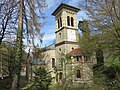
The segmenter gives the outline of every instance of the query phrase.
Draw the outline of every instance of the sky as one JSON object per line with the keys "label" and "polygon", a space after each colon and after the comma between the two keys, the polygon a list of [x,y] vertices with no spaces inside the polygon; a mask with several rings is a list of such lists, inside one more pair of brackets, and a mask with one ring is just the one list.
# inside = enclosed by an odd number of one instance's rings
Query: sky
{"label": "sky", "polygon": [[[55,17],[51,15],[54,10],[61,4],[61,2],[66,4],[74,6],[74,7],[78,7],[79,8],[78,2],[82,1],[80,0],[47,0],[47,3],[48,7],[44,10],[45,12],[44,11],[46,18],[44,21],[44,25],[41,29],[41,33],[45,33],[45,35],[43,37],[43,41],[41,45],[39,46],[44,47],[51,44],[55,41]],[[85,11],[79,11],[77,15],[79,15],[77,17],[78,21],[83,19],[87,19],[88,18],[86,14],[85,15]]]}

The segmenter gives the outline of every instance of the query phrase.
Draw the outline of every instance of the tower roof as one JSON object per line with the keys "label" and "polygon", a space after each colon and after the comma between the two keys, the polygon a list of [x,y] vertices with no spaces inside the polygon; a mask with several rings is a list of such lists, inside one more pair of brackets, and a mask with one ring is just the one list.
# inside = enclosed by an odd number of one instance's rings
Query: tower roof
{"label": "tower roof", "polygon": [[68,5],[63,3],[61,3],[52,14],[54,16],[62,9],[64,8],[67,9],[77,12],[80,10],[80,9],[73,6]]}
{"label": "tower roof", "polygon": [[78,55],[83,54],[87,54],[87,52],[80,49],[81,48],[78,48],[74,49],[68,54],[73,55]]}

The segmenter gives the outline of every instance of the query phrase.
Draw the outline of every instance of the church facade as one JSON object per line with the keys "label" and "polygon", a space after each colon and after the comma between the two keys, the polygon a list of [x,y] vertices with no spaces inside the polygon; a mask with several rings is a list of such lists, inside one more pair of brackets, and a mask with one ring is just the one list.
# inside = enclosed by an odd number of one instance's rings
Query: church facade
{"label": "church facade", "polygon": [[66,86],[70,86],[72,85],[76,87],[88,85],[86,86],[90,86],[93,82],[92,78],[93,74],[92,67],[92,61],[89,53],[86,52],[81,50],[79,45],[78,30],[77,15],[77,11],[78,13],[79,9],[75,7],[61,3],[57,8],[52,14],[54,16],[55,16],[56,29],[55,32],[56,36],[56,40],[55,44],[45,47],[46,49],[44,52],[44,59],[47,66],[46,66],[49,72],[50,71],[53,78],[53,83],[58,83],[63,84],[61,83],[68,85]]}

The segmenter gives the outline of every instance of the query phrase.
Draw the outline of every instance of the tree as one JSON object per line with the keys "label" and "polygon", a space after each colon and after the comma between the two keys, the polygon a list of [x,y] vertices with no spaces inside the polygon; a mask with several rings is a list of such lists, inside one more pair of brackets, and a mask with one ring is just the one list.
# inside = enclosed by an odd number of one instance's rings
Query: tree
{"label": "tree", "polygon": [[3,65],[2,66],[6,68],[3,68],[3,72],[6,72],[7,76],[12,77],[14,71],[14,67],[15,55],[15,46],[13,46],[9,44],[5,43],[1,43],[0,54],[1,59],[0,62],[3,62]]}
{"label": "tree", "polygon": [[1,43],[2,42],[4,38],[6,38],[10,35],[11,35],[15,34],[16,30],[16,26],[15,26],[17,22],[17,7],[16,9],[17,5],[17,3],[19,3],[14,0],[4,0],[0,1],[0,45]]}
{"label": "tree", "polygon": [[37,68],[34,72],[35,76],[33,81],[32,82],[27,88],[27,89],[24,90],[48,90],[50,83],[51,85],[52,77],[51,78],[50,73],[46,71],[44,67],[41,67]]}
{"label": "tree", "polygon": [[[115,63],[115,62],[119,63],[120,61],[120,27],[120,16],[119,11],[120,13],[120,7],[119,0],[89,0],[89,3],[88,0],[84,0],[84,2],[87,1],[87,2],[83,4],[83,3],[80,2],[80,6],[84,8],[81,9],[86,10],[86,11],[91,21],[91,25],[92,39],[95,40],[95,43],[93,42],[95,44],[96,48],[96,55],[99,61],[102,59],[103,59],[103,55],[105,56],[108,61],[105,61],[105,65],[101,67],[97,68],[96,72],[95,73],[100,76],[101,75],[100,79],[101,78],[104,78],[103,82],[104,86],[107,86],[107,88],[111,88],[116,87],[114,88],[119,88],[119,80],[120,75],[118,75],[119,69],[118,70],[119,65]],[[109,62],[108,66],[106,66],[106,62],[107,63]],[[100,71],[97,70],[100,69]],[[94,38],[96,37],[97,39]],[[102,58],[99,58],[100,57]]]}
{"label": "tree", "polygon": [[113,52],[115,53],[110,53],[111,55],[115,54],[113,55],[118,55],[120,52],[119,47],[120,49],[120,43],[119,45],[120,39],[120,13],[119,15],[120,7],[119,9],[120,5],[118,4],[119,2],[119,0],[89,0],[89,3],[88,0],[86,4],[80,4],[81,8],[82,6],[84,11],[85,9],[88,15],[91,19],[92,21],[91,26],[92,24],[92,33],[94,30],[94,33],[99,33],[101,36],[101,41],[98,42],[103,45],[105,46],[103,47],[109,48],[110,51],[108,52]]}
{"label": "tree", "polygon": [[14,90],[14,89],[18,90],[19,89],[20,75],[21,69],[22,55],[22,49],[23,45],[22,41],[23,35],[23,10],[24,0],[20,0],[20,6],[19,17],[18,26],[17,35],[16,46],[16,50],[15,63],[15,69],[16,67],[15,71],[14,78],[13,82],[15,82],[16,79],[16,83],[14,83],[18,85],[13,85],[12,89]]}
{"label": "tree", "polygon": [[43,58],[44,55],[43,54],[42,49],[36,46],[35,46],[32,53],[33,55],[33,57],[35,60]]}
{"label": "tree", "polygon": [[90,38],[91,40],[90,32],[89,25],[87,20],[82,20],[84,21],[79,21],[78,28],[79,26],[79,28],[82,32],[82,34],[80,38],[80,47],[85,50],[87,51],[91,51],[90,48]]}
{"label": "tree", "polygon": [[[40,35],[38,36],[42,35],[40,33],[41,23],[39,19],[39,18],[43,18],[42,13],[43,15],[42,10],[45,5],[45,1],[33,0],[27,1],[29,0],[24,1],[26,0],[20,0],[19,4],[20,4],[19,10],[19,14],[18,27],[17,32],[16,47],[16,52],[15,63],[16,69],[15,67],[15,72],[14,77],[12,90],[14,90],[16,88],[17,90],[19,89],[20,75],[21,70],[22,54],[23,43],[22,41],[24,34],[23,36],[23,32],[26,27],[27,30],[26,32],[29,39],[30,36],[32,38],[32,42],[34,46],[34,40],[35,36],[33,35]],[[42,39],[39,36],[40,40]],[[25,24],[23,23],[25,20]],[[17,81],[16,83],[14,82]],[[29,20],[29,24],[28,22]],[[29,10],[26,10],[27,9]]]}

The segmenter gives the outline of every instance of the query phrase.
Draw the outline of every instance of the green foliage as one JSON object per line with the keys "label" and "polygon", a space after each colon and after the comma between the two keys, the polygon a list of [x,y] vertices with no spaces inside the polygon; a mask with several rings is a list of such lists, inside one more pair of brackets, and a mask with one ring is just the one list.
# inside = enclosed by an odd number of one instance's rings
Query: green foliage
{"label": "green foliage", "polygon": [[113,57],[109,59],[107,60],[109,61],[106,61],[104,66],[99,66],[101,67],[94,68],[94,81],[95,83],[104,87],[105,87],[110,90],[119,89],[120,87],[120,58],[118,57]]}
{"label": "green foliage", "polygon": [[88,21],[87,20],[83,20],[82,23],[81,27],[80,25],[80,29],[82,32],[82,37],[80,37],[80,45],[82,49],[89,51],[92,51],[88,49],[91,47],[90,43],[91,45],[90,40],[91,36],[90,35],[90,30],[88,25]]}
{"label": "green foliage", "polygon": [[107,78],[107,86],[114,88],[120,88],[120,58],[118,57],[113,57],[111,58],[107,61],[105,67],[106,65],[106,67],[104,72]]}
{"label": "green foliage", "polygon": [[41,67],[37,69],[34,71],[35,76],[33,81],[29,84],[27,89],[23,89],[26,90],[48,90],[50,83],[51,85],[52,77],[50,76],[50,72],[49,74],[45,69],[46,68]]}
{"label": "green foliage", "polygon": [[[91,21],[91,23],[89,23],[91,27],[91,31],[93,35],[93,37],[96,33],[97,34],[99,35],[97,39],[96,37],[96,42],[92,42],[95,44],[96,47],[96,44],[100,44],[102,47],[103,48],[108,52],[106,53],[110,53],[110,55],[119,55],[120,51],[120,19],[119,10],[120,4],[118,4],[119,2],[119,0],[111,0],[113,1],[109,0],[91,0],[85,4],[82,4],[80,1],[80,7],[82,7],[86,10],[89,17]],[[86,2],[86,0],[81,1],[84,2]]]}
{"label": "green foliage", "polygon": [[13,75],[14,69],[15,53],[15,47],[7,43],[1,43],[0,48],[1,46],[0,51],[0,62],[2,62],[2,66],[3,72],[2,74],[9,76],[7,75],[12,76]]}

